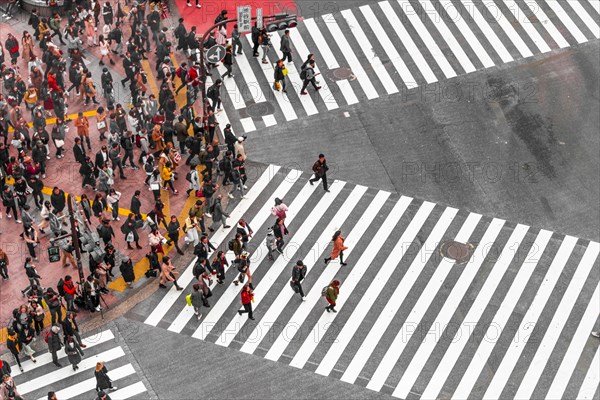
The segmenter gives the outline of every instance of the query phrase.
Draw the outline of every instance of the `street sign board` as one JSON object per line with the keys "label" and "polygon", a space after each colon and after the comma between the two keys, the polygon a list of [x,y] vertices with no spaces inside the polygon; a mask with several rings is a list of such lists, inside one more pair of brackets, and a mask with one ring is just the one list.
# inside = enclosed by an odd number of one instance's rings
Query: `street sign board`
{"label": "street sign board", "polygon": [[237,16],[238,32],[243,33],[250,32],[252,28],[251,23],[251,6],[237,6]]}
{"label": "street sign board", "polygon": [[258,29],[262,29],[264,27],[263,24],[263,9],[261,8],[257,8],[256,11],[256,21],[257,27]]}
{"label": "street sign board", "polygon": [[212,63],[217,63],[225,56],[226,50],[224,46],[220,45],[215,45],[209,49],[206,53],[206,58],[207,62]]}

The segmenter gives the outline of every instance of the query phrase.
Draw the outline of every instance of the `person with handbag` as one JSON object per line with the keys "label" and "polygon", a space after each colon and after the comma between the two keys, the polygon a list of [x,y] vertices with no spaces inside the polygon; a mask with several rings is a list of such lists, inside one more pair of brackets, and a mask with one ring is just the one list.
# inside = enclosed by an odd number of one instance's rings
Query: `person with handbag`
{"label": "person with handbag", "polygon": [[276,63],[274,70],[274,89],[278,91],[280,90],[284,93],[286,93],[286,85],[285,78],[287,75],[287,68],[285,67],[283,59],[279,59]]}
{"label": "person with handbag", "polygon": [[65,352],[67,356],[69,362],[72,366],[73,370],[75,371],[79,369],[78,365],[81,361],[84,354],[79,343],[75,339],[73,336],[66,336],[65,343]]}
{"label": "person with handbag", "polygon": [[51,137],[56,148],[56,158],[60,159],[64,157],[63,152],[63,147],[64,147],[67,128],[62,119],[57,118],[56,123],[52,129]]}
{"label": "person with handbag", "polygon": [[2,382],[0,385],[0,399],[5,400],[3,399],[10,400],[23,400],[23,398],[16,389],[16,385],[13,379],[10,375],[6,374],[1,378]]}
{"label": "person with handbag", "polygon": [[111,209],[113,222],[114,220],[119,221],[120,219],[118,215],[119,215],[119,200],[121,196],[121,193],[117,191],[113,188],[111,188],[107,197],[107,202],[110,209]]}
{"label": "person with handbag", "polygon": [[99,392],[109,388],[112,392],[113,391],[117,390],[117,387],[113,385],[112,381],[108,375],[108,371],[103,361],[99,361],[96,365],[94,374],[96,379],[96,391]]}
{"label": "person with handbag", "polygon": [[121,230],[125,237],[127,244],[127,249],[133,250],[131,243],[135,242],[137,249],[142,249],[142,247],[139,243],[139,235],[137,232],[137,225],[136,216],[134,213],[130,213],[124,224],[121,226]]}

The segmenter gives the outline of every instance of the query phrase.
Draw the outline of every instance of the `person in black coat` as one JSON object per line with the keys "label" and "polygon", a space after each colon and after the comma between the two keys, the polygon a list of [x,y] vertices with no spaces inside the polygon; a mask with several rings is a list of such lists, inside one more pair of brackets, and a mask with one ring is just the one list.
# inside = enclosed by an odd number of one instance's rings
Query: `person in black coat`
{"label": "person in black coat", "polygon": [[298,260],[292,270],[292,276],[291,281],[292,287],[295,292],[299,293],[299,294],[303,301],[305,297],[301,283],[301,281],[305,278],[306,274],[306,266],[304,265],[302,260]]}
{"label": "person in black coat", "polygon": [[40,211],[44,201],[44,197],[42,191],[44,187],[44,183],[35,175],[32,175],[28,180],[28,185],[32,190],[32,196],[34,200],[36,206]]}
{"label": "person in black coat", "polygon": [[215,251],[216,249],[209,241],[207,236],[203,235],[200,239],[200,242],[195,246],[194,251],[194,255],[195,255],[200,259],[205,258],[203,259],[208,259],[208,257],[210,250],[211,250]]}
{"label": "person in black coat", "polygon": [[130,211],[135,215],[135,219],[138,220],[142,220],[141,209],[141,202],[140,198],[141,192],[138,190],[136,190],[131,200]]}
{"label": "person in black coat", "polygon": [[52,359],[55,366],[62,368],[62,365],[58,361],[58,357],[57,353],[62,347],[62,345],[59,333],[60,333],[60,329],[58,325],[53,325],[50,330],[48,338],[48,348],[52,355]]}
{"label": "person in black coat", "polygon": [[64,208],[65,208],[66,204],[65,192],[61,189],[55,186],[52,193],[50,197],[50,201],[53,208],[58,216],[62,216]]}
{"label": "person in black coat", "polygon": [[167,227],[167,232],[170,239],[168,243],[173,244],[179,254],[182,255],[184,254],[180,248],[178,244],[179,237],[181,226],[176,216],[172,215],[169,223]]}
{"label": "person in black coat", "polygon": [[91,160],[89,156],[86,155],[84,161],[80,167],[79,171],[83,178],[82,187],[89,186],[95,190],[96,182],[96,178],[94,174],[94,165]]}
{"label": "person in black coat", "polygon": [[106,389],[115,390],[118,388],[112,385],[112,381],[109,377],[107,373],[107,369],[103,362],[97,362],[95,370],[96,386],[96,390],[99,392]]}
{"label": "person in black coat", "polygon": [[120,271],[124,280],[127,284],[130,289],[135,279],[134,267],[132,261],[128,256],[124,256],[121,261],[120,267]]}
{"label": "person in black coat", "polygon": [[137,232],[137,226],[136,217],[134,213],[129,213],[128,217],[124,223],[121,227],[121,231],[125,236],[127,244],[127,248],[130,250],[133,250],[133,247],[131,246],[131,242],[135,242],[137,249],[142,249],[142,247],[139,243],[139,235]]}
{"label": "person in black coat", "polygon": [[106,219],[104,219],[101,224],[96,227],[97,231],[100,237],[103,241],[105,245],[107,245],[112,242],[112,238],[116,237],[114,231],[110,225],[110,220]]}
{"label": "person in black coat", "polygon": [[85,163],[86,159],[86,152],[84,147],[81,142],[81,138],[80,137],[76,137],[75,139],[75,143],[73,147],[73,151],[74,157],[77,162],[81,164]]}
{"label": "person in black coat", "polygon": [[79,330],[78,325],[75,319],[75,313],[71,312],[72,311],[67,311],[65,319],[61,323],[64,336],[65,344],[66,344],[67,337],[71,336],[75,337],[78,343],[81,348],[85,348],[87,347],[82,341]]}

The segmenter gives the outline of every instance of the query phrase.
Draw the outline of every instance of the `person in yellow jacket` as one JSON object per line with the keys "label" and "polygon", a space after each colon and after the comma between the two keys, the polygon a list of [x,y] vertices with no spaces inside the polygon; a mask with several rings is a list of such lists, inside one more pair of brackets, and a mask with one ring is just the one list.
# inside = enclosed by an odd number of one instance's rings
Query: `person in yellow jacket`
{"label": "person in yellow jacket", "polygon": [[161,172],[161,178],[163,182],[163,190],[168,190],[167,185],[169,185],[169,186],[174,193],[174,194],[178,194],[178,191],[174,188],[172,180],[173,176],[173,169],[172,164],[170,161],[166,163]]}

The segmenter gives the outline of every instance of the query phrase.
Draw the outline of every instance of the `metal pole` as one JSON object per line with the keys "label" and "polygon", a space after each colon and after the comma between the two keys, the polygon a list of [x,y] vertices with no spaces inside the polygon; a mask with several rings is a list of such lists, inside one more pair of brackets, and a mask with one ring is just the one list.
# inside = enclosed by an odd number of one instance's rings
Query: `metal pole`
{"label": "metal pole", "polygon": [[75,214],[73,209],[72,198],[69,193],[67,196],[67,202],[69,213],[70,222],[71,228],[72,244],[75,251],[77,267],[79,275],[80,285],[84,283],[85,279],[81,262],[81,255],[80,251],[79,240],[76,229],[75,224]]}

